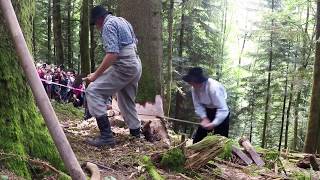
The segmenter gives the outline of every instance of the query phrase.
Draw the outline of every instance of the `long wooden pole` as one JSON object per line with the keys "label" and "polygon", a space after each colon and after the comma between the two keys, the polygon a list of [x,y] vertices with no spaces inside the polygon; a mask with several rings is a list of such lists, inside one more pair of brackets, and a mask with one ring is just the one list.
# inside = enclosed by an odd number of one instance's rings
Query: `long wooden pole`
{"label": "long wooden pole", "polygon": [[28,82],[29,83],[37,104],[56,146],[64,163],[72,178],[78,180],[85,180],[86,178],[84,173],[81,168],[71,147],[61,127],[47,95],[42,84],[40,79],[38,75],[34,64],[33,59],[29,51],[23,35],[15,13],[12,5],[11,0],[0,0],[0,9],[2,12],[7,25],[13,39],[16,50],[19,57],[20,63],[26,75]]}

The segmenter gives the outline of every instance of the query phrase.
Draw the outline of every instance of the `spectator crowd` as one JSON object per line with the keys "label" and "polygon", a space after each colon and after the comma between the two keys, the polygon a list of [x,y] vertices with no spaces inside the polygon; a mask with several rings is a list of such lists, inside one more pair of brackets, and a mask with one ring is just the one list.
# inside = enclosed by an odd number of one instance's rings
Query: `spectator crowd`
{"label": "spectator crowd", "polygon": [[76,107],[80,107],[84,105],[84,95],[85,85],[80,75],[76,74],[74,70],[65,70],[63,65],[58,66],[38,63],[37,62],[36,67],[39,77],[40,77],[47,94],[50,99],[54,99],[59,102],[66,103],[72,103]]}

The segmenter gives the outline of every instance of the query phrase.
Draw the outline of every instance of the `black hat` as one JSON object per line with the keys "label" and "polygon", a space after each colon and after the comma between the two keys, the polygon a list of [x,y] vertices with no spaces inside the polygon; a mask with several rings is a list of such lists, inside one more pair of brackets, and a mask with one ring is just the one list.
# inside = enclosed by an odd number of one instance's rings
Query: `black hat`
{"label": "black hat", "polygon": [[91,12],[90,25],[95,25],[96,20],[101,17],[106,15],[107,14],[112,14],[106,10],[103,6],[99,5],[97,6],[96,6],[93,8],[92,8]]}
{"label": "black hat", "polygon": [[183,77],[182,79],[186,82],[191,83],[189,82],[198,83],[202,83],[208,80],[208,77],[207,77],[203,75],[203,71],[201,67],[195,67],[190,69],[189,68],[188,74],[184,76]]}

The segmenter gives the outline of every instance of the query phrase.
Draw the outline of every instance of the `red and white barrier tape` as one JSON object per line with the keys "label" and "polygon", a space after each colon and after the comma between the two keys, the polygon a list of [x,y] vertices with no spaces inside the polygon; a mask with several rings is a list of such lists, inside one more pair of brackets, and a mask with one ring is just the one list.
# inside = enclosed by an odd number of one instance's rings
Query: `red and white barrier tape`
{"label": "red and white barrier tape", "polygon": [[81,91],[81,92],[85,92],[85,90],[81,89],[75,88],[61,84],[50,81],[43,79],[39,78],[42,80],[41,81],[48,83],[46,84],[53,84],[64,87],[74,90]]}

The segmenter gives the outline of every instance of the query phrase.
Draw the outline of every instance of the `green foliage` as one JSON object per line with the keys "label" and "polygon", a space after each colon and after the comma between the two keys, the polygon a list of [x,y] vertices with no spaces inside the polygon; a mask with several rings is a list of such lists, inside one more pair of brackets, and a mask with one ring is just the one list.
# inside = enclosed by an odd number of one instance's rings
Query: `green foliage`
{"label": "green foliage", "polygon": [[182,150],[178,148],[174,148],[172,149],[171,149],[164,154],[163,155],[160,164],[161,166],[177,172],[182,172],[184,168],[184,164],[186,160]]}
{"label": "green foliage", "polygon": [[236,144],[238,144],[233,141],[234,140],[228,139],[226,143],[224,144],[222,153],[218,156],[223,159],[230,160],[232,156],[232,146]]}
{"label": "green foliage", "polygon": [[81,109],[74,107],[72,103],[65,104],[56,102],[57,101],[53,101],[52,104],[52,105],[56,112],[58,112],[60,116],[66,117],[72,119],[82,119],[83,115],[83,111]]}
{"label": "green foliage", "polygon": [[311,180],[312,178],[310,174],[307,174],[303,172],[294,172],[291,177],[292,179],[299,180]]}

